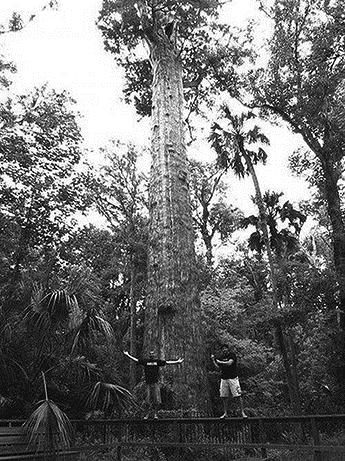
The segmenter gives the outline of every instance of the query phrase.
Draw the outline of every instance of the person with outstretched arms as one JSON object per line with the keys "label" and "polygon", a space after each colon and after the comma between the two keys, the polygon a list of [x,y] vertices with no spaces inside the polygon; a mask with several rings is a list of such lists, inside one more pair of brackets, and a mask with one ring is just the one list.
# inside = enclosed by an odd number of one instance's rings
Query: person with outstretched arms
{"label": "person with outstretched arms", "polygon": [[158,418],[157,412],[161,403],[161,396],[159,380],[160,376],[160,367],[167,365],[180,364],[185,360],[181,358],[176,360],[163,360],[155,358],[155,351],[150,351],[147,359],[139,359],[130,355],[127,351],[124,351],[124,355],[135,362],[144,367],[145,381],[147,385],[147,398],[150,408],[150,410],[146,417],[147,419],[150,415],[151,410],[154,418]]}

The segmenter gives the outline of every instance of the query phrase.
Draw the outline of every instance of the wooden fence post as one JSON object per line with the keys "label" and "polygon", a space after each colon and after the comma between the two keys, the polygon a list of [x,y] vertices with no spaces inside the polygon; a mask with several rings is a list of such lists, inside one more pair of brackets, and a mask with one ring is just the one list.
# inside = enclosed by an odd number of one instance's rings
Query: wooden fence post
{"label": "wooden fence post", "polygon": [[123,424],[121,421],[120,425],[118,437],[117,455],[117,461],[122,461],[122,444],[121,446],[122,438],[123,427],[122,424]]}
{"label": "wooden fence post", "polygon": [[104,421],[103,423],[103,443],[106,444],[107,442],[107,425]]}
{"label": "wooden fence post", "polygon": [[[182,432],[181,427],[182,427],[180,422],[178,421],[176,421],[176,439],[178,443],[182,443]],[[182,461],[182,448],[180,445],[178,448],[178,461]]]}
{"label": "wooden fence post", "polygon": [[[320,444],[320,436],[318,426],[316,422],[315,418],[312,417],[311,420],[311,426],[313,441],[315,447],[319,446]],[[320,450],[315,449],[314,452],[314,461],[322,461],[322,454]]]}
{"label": "wooden fence post", "polygon": [[[266,443],[266,439],[267,439],[264,429],[264,426],[263,421],[260,417],[259,422],[259,432],[260,442],[262,443]],[[261,446],[261,454],[262,458],[266,459],[267,457],[267,451],[266,447]]]}

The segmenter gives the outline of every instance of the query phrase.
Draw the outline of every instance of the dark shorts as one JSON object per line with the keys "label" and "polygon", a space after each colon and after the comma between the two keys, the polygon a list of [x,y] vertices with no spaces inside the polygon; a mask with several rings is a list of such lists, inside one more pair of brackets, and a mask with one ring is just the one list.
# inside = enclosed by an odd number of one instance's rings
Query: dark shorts
{"label": "dark shorts", "polygon": [[148,402],[153,404],[156,405],[156,406],[161,404],[161,397],[160,386],[158,383],[154,383],[152,384],[147,384],[147,398]]}

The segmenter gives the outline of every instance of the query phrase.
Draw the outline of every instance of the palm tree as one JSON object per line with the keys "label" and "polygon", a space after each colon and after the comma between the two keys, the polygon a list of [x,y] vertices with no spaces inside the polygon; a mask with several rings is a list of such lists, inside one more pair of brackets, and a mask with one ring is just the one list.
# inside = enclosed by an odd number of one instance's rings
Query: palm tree
{"label": "palm tree", "polygon": [[54,455],[70,447],[72,439],[72,427],[68,418],[65,414],[53,401],[48,398],[48,393],[45,375],[42,371],[42,377],[44,386],[45,398],[39,402],[37,407],[27,420],[24,426],[27,432],[29,445],[35,447],[37,452],[43,452],[45,456]]}
{"label": "palm tree", "polygon": [[299,394],[294,383],[283,330],[278,313],[280,309],[280,303],[277,290],[277,277],[269,232],[267,211],[254,165],[261,163],[265,165],[267,157],[265,150],[261,147],[255,147],[257,143],[268,145],[270,140],[262,133],[258,125],[254,125],[252,129],[246,129],[246,122],[256,117],[253,112],[243,113],[239,116],[232,114],[229,108],[224,104],[220,111],[222,117],[227,124],[227,130],[216,122],[212,125],[209,140],[217,155],[217,159],[219,167],[228,170],[230,167],[239,178],[243,178],[249,175],[252,179],[255,191],[255,202],[258,208],[259,214],[259,219],[258,226],[261,230],[264,244],[266,248],[269,268],[273,305],[277,313],[277,317],[274,322],[277,341],[283,361],[288,385],[290,400],[294,412],[301,413]]}
{"label": "palm tree", "polygon": [[[70,446],[72,433],[68,418],[48,396],[48,390],[46,382],[46,374],[50,376],[52,381],[60,381],[62,375],[67,388],[69,381],[74,382],[80,393],[84,393],[86,406],[92,409],[100,409],[109,415],[116,411],[120,413],[131,406],[136,405],[130,392],[116,383],[106,382],[107,378],[97,366],[89,360],[95,357],[94,345],[99,344],[99,336],[102,335],[109,343],[114,335],[111,325],[103,318],[98,284],[90,269],[82,266],[72,268],[65,282],[57,289],[51,290],[34,282],[30,290],[30,303],[24,312],[23,321],[27,328],[27,334],[35,338],[36,350],[31,363],[26,364],[31,370],[31,374],[27,369],[28,379],[33,387],[39,377],[43,377],[45,398],[39,402],[37,407],[28,419],[25,425],[28,431],[29,443],[34,445],[46,454],[54,454]],[[46,359],[54,356],[54,361]]]}
{"label": "palm tree", "polygon": [[252,112],[244,113],[239,116],[233,115],[227,106],[221,106],[221,113],[229,123],[230,130],[223,129],[217,122],[213,123],[209,139],[218,156],[217,159],[219,167],[228,170],[230,167],[238,177],[243,178],[247,175],[251,175],[255,190],[255,197],[259,212],[260,226],[266,247],[269,263],[270,275],[270,279],[272,287],[273,296],[277,301],[277,290],[272,251],[270,243],[267,221],[267,216],[261,190],[254,166],[260,163],[266,164],[267,155],[263,148],[259,147],[257,151],[246,148],[246,145],[254,144],[259,142],[263,144],[269,144],[268,138],[261,132],[259,127],[256,124],[252,129],[245,131],[245,122],[255,117]]}
{"label": "palm tree", "polygon": [[[23,407],[19,414],[25,413],[24,407],[33,404],[42,392],[40,381],[43,375],[45,396],[28,420],[27,425],[32,443],[37,443],[38,432],[45,432],[44,440],[40,441],[42,449],[50,451],[56,449],[55,433],[65,427],[63,446],[67,447],[68,422],[57,405],[48,396],[48,391],[56,402],[62,401],[80,406],[83,402],[95,407],[111,405],[112,412],[128,407],[130,396],[128,392],[116,383],[116,374],[112,372],[105,373],[94,363],[100,355],[99,346],[104,344],[109,355],[111,342],[114,333],[108,321],[104,318],[97,280],[86,266],[72,267],[66,279],[53,289],[28,279],[21,286],[22,304],[27,305],[22,314],[7,319],[6,328],[1,330],[0,345],[0,411],[13,402],[13,406],[21,402]],[[49,376],[50,385],[48,390],[44,376]],[[106,396],[110,389],[112,396]]]}
{"label": "palm tree", "polygon": [[90,269],[86,267],[72,267],[67,279],[62,287],[54,290],[50,290],[42,285],[34,284],[31,290],[31,297],[29,305],[25,311],[24,317],[31,332],[36,335],[42,349],[47,342],[54,341],[57,330],[62,328],[67,337],[71,337],[70,354],[74,353],[78,347],[82,348],[91,343],[97,333],[101,333],[107,340],[111,340],[113,332],[109,323],[102,317],[98,284]]}

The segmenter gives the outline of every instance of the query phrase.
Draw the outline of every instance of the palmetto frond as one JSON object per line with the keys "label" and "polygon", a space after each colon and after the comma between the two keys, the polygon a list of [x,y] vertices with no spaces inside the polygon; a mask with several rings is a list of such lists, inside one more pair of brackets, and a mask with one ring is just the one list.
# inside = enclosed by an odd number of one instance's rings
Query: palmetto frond
{"label": "palmetto frond", "polygon": [[68,418],[53,401],[48,399],[40,402],[37,404],[39,405],[29,418],[25,424],[25,427],[28,433],[29,444],[37,449],[37,451],[42,451],[45,453],[55,453],[62,449],[68,448],[71,444],[72,434],[72,427]]}
{"label": "palmetto frond", "polygon": [[101,382],[97,382],[94,387],[88,400],[90,405],[94,409],[99,409],[107,413],[111,413],[117,410],[121,409],[125,409],[133,405],[138,406],[134,399],[132,395],[128,390],[123,387],[116,384]]}
{"label": "palmetto frond", "polygon": [[246,141],[250,144],[259,142],[263,144],[269,144],[269,140],[262,132],[259,126],[255,125],[252,129],[248,130],[246,134]]}
{"label": "palmetto frond", "polygon": [[68,319],[69,314],[76,303],[75,297],[69,295],[69,294],[65,289],[49,292],[40,285],[35,285],[33,288],[29,307],[26,310],[25,316],[36,331],[44,332],[48,332],[52,326],[62,323]]}
{"label": "palmetto frond", "polygon": [[214,122],[211,127],[210,135],[209,135],[208,139],[211,144],[211,146],[215,151],[217,155],[217,163],[219,168],[226,170],[229,168],[230,164],[231,153],[229,152],[228,147],[225,142],[223,130],[218,123]]}
{"label": "palmetto frond", "polygon": [[98,285],[92,274],[90,269],[86,267],[73,267],[64,288],[48,292],[43,286],[37,284],[33,286],[31,294],[30,304],[25,312],[25,316],[31,325],[37,332],[48,333],[52,328],[69,320],[72,327],[80,323],[80,318],[83,310],[89,311],[93,311],[100,302]]}
{"label": "palmetto frond", "polygon": [[28,434],[28,443],[38,451],[42,451],[46,454],[53,454],[63,449],[67,448],[71,445],[72,433],[72,427],[68,418],[62,410],[52,401],[48,397],[44,373],[42,373],[45,391],[45,399],[39,402],[37,407],[28,419],[24,425]]}
{"label": "palmetto frond", "polygon": [[254,231],[250,236],[248,241],[249,247],[251,250],[256,251],[259,253],[261,253],[265,245],[263,238],[260,232],[258,231]]}
{"label": "palmetto frond", "polygon": [[217,123],[213,123],[209,140],[213,149],[216,151],[218,164],[225,169],[232,168],[236,175],[243,177],[249,173],[247,164],[245,158],[254,165],[258,163],[265,163],[267,158],[266,152],[260,147],[256,150],[251,150],[247,149],[246,144],[260,143],[269,144],[268,138],[262,133],[260,128],[256,124],[253,128],[246,130],[245,124],[249,120],[255,118],[254,112],[248,112],[237,115],[233,114],[227,104],[220,107],[220,115],[229,125],[228,129],[223,128]]}
{"label": "palmetto frond", "polygon": [[229,163],[232,169],[235,173],[239,177],[243,178],[247,173],[244,162],[239,149],[234,149],[232,158],[230,159]]}
{"label": "palmetto frond", "polygon": [[250,111],[241,113],[239,116],[232,113],[229,107],[225,104],[220,107],[220,113],[223,117],[229,121],[232,127],[232,128],[236,134],[241,134],[243,130],[246,121],[256,117],[254,113]]}
{"label": "palmetto frond", "polygon": [[81,355],[75,356],[68,356],[61,362],[59,366],[59,370],[63,371],[67,374],[75,373],[81,377],[87,375],[88,379],[93,375],[99,375],[100,371],[96,364],[89,362],[85,357]]}
{"label": "palmetto frond", "polygon": [[111,340],[113,338],[114,334],[113,330],[110,324],[104,319],[98,315],[94,311],[86,314],[86,315],[75,329],[73,343],[71,352],[74,352],[78,345],[82,347],[87,345],[91,343],[97,333],[101,333],[107,340]]}

